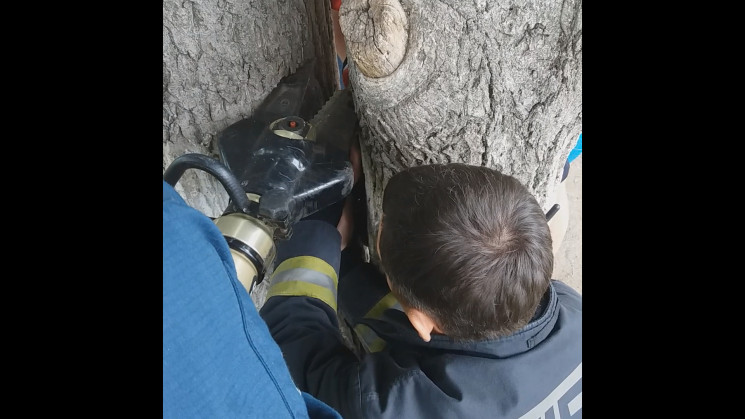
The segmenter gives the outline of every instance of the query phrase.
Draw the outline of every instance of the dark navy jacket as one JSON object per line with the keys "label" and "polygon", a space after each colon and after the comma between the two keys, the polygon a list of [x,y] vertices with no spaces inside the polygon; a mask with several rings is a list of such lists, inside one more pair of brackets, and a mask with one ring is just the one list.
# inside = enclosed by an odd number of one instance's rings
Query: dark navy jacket
{"label": "dark navy jacket", "polygon": [[466,343],[455,342],[445,336],[433,334],[430,342],[423,342],[401,310],[387,308],[375,319],[366,319],[361,321],[385,341],[385,347],[358,359],[345,345],[340,333],[336,307],[336,290],[339,265],[339,234],[331,225],[316,221],[303,221],[296,225],[293,238],[278,248],[278,266],[272,278],[267,300],[260,312],[283,353],[293,378],[300,389],[306,391],[335,408],[346,418],[580,418],[582,414],[582,304],[580,295],[564,283],[553,281],[536,315],[528,325],[513,335],[494,340]]}

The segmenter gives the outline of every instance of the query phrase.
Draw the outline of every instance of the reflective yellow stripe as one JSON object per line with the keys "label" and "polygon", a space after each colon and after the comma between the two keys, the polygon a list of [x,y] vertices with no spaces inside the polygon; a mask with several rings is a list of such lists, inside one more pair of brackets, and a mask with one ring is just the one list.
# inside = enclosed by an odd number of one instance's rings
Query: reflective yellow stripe
{"label": "reflective yellow stripe", "polygon": [[267,293],[266,299],[275,296],[305,296],[319,299],[331,307],[335,312],[337,309],[337,304],[333,292],[327,288],[314,284],[301,281],[286,281],[271,285]]}
{"label": "reflective yellow stripe", "polygon": [[386,342],[382,338],[378,337],[376,333],[366,325],[362,324],[359,324],[354,327],[354,331],[363,347],[367,353],[371,353],[380,351],[385,348]]}
{"label": "reflective yellow stripe", "polygon": [[311,256],[299,256],[297,257],[291,258],[284,261],[274,270],[273,275],[292,269],[301,268],[310,269],[324,274],[332,279],[335,287],[338,287],[338,278],[336,272],[332,266],[322,259]]}
{"label": "reflective yellow stripe", "polygon": [[379,302],[374,305],[364,317],[366,318],[379,319],[381,318],[384,311],[395,306],[398,302],[391,292],[390,292],[382,298]]}
{"label": "reflective yellow stripe", "polygon": [[[380,351],[385,348],[386,342],[376,334],[374,330],[363,324],[359,324],[354,327],[354,331],[366,352],[371,353]],[[370,309],[364,317],[374,319],[380,319],[384,311],[398,305],[398,302],[391,292],[389,292]]]}

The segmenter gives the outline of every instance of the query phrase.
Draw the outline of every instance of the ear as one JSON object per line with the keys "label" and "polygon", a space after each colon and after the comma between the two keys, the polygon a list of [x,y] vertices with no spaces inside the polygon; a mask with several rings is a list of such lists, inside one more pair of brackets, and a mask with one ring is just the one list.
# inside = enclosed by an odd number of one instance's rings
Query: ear
{"label": "ear", "polygon": [[[420,310],[408,307],[399,301],[412,326],[416,329],[421,338],[426,342],[430,341],[432,332],[442,333],[441,329],[440,329],[432,318]],[[386,280],[390,289],[393,289],[391,282],[386,274]]]}
{"label": "ear", "polygon": [[412,325],[417,331],[421,338],[426,342],[431,341],[431,332],[439,332],[439,329],[432,318],[423,312],[417,309],[404,307],[404,310]]}

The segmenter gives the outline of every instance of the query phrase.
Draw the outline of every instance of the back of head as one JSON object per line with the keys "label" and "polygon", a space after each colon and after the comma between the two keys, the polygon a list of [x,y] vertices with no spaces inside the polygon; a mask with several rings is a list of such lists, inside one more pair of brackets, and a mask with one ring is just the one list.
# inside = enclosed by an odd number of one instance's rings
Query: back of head
{"label": "back of head", "polygon": [[379,245],[382,266],[392,285],[393,292],[402,303],[431,315],[445,334],[456,340],[476,340],[497,338],[518,330],[530,321],[550,283],[553,267],[552,241],[545,215],[535,198],[516,178],[485,167],[454,163],[411,167],[393,176],[386,186],[383,201],[383,222]]}

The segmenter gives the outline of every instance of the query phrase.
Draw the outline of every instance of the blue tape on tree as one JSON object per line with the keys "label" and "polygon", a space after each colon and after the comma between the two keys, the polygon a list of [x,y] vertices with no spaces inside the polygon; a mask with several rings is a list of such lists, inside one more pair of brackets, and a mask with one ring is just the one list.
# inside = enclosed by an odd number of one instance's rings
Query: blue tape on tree
{"label": "blue tape on tree", "polygon": [[568,162],[570,163],[577,157],[582,153],[582,134],[580,133],[578,140],[575,146],[570,152],[568,158]]}

